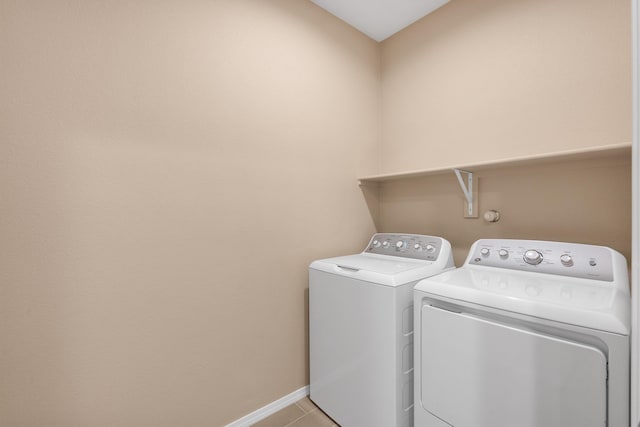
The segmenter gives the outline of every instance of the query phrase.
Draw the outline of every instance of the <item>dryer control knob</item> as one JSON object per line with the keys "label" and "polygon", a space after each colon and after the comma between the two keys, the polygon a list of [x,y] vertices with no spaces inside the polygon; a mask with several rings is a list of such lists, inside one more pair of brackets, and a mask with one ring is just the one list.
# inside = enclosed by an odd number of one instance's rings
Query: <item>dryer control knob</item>
{"label": "dryer control knob", "polygon": [[527,250],[524,254],[523,258],[525,262],[531,265],[536,265],[541,263],[543,259],[543,256],[539,251],[535,250]]}
{"label": "dryer control knob", "polygon": [[398,249],[402,249],[406,248],[407,245],[405,241],[401,240],[400,240],[396,242],[396,248]]}
{"label": "dryer control knob", "polygon": [[435,246],[428,244],[426,247],[427,252],[431,252],[430,253],[434,252],[436,248],[435,247]]}
{"label": "dryer control knob", "polygon": [[573,266],[573,259],[570,255],[566,254],[564,254],[560,256],[560,260],[562,264],[563,265],[569,267]]}
{"label": "dryer control knob", "polygon": [[508,257],[509,253],[506,249],[500,249],[498,253],[500,257],[500,258],[505,259]]}
{"label": "dryer control knob", "polygon": [[486,257],[490,255],[490,250],[487,248],[482,248],[480,251],[481,255],[484,257]]}

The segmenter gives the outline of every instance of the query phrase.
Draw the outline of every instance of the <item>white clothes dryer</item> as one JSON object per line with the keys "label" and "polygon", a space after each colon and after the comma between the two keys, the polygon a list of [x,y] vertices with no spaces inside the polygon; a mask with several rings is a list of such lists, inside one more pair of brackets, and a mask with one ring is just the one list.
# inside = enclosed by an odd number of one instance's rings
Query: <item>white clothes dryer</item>
{"label": "white clothes dryer", "polygon": [[315,261],[309,267],[310,386],[310,399],[343,427],[404,427],[413,425],[413,288],[418,280],[454,268],[450,242],[439,237],[407,234],[375,234],[363,253]]}
{"label": "white clothes dryer", "polygon": [[626,259],[619,253],[607,247],[555,242],[488,239],[474,242],[463,267],[422,281],[415,287],[415,399],[415,427],[629,427],[629,359],[630,297]]}

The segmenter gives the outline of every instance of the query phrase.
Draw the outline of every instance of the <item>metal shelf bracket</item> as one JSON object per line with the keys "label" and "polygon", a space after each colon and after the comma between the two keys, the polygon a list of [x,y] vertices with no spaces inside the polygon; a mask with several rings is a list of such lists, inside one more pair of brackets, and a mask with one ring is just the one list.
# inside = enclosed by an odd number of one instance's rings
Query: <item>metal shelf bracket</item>
{"label": "metal shelf bracket", "polygon": [[[477,207],[477,180],[474,186],[474,177],[472,172],[453,168],[466,201],[466,205],[464,215],[465,218],[478,218]],[[466,179],[467,183],[465,185],[465,180],[463,179],[462,174],[467,174]]]}

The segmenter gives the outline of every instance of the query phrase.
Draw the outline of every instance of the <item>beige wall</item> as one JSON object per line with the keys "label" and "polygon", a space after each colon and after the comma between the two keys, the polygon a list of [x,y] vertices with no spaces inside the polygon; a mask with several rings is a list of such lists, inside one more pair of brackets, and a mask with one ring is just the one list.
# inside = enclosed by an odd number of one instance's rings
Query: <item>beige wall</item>
{"label": "beige wall", "polygon": [[629,142],[631,138],[631,89],[630,2],[594,0],[453,0],[445,6],[382,43],[382,128],[381,173],[463,164]]}
{"label": "beige wall", "polygon": [[[453,172],[445,174],[386,182],[380,186],[380,231],[391,231],[440,235],[452,242],[456,266],[461,266],[472,243],[479,238],[510,238],[575,242],[608,246],[618,250],[630,261],[631,243],[631,162],[628,153],[607,158],[552,162],[531,165],[489,168],[476,172],[480,218],[463,218],[464,197]],[[482,214],[491,209],[499,211],[502,217],[495,224],[484,221]]]}
{"label": "beige wall", "polygon": [[317,258],[360,250],[375,227],[356,183],[356,176],[376,172],[379,131],[379,46],[309,2],[294,0],[247,0],[177,1],[2,1],[0,11],[0,426],[155,426],[222,426],[307,384],[306,294],[308,262]]}
{"label": "beige wall", "polygon": [[462,196],[452,174],[384,183],[379,192],[358,190],[355,177],[630,141],[630,75],[628,2],[562,0],[456,0],[383,43],[381,47],[310,3],[296,0],[165,1],[161,2],[3,1],[0,5],[0,354],[0,426],[221,426],[307,384],[306,266],[312,259],[360,250],[374,229],[373,215],[380,230],[440,234],[452,240],[459,264],[472,241],[480,237],[515,237],[578,241],[610,245],[629,256],[629,162],[627,157],[484,170],[480,175],[480,210],[499,209],[504,217],[497,225],[462,218]]}
{"label": "beige wall", "polygon": [[[453,0],[445,6],[382,43],[382,140],[380,173],[437,168],[626,143],[631,140],[631,90],[630,1],[573,0]],[[628,154],[612,158],[481,169],[476,175],[480,178],[480,215],[488,209],[497,209],[504,215],[498,224],[488,224],[481,219],[462,219],[463,196],[453,173],[387,182],[381,185],[378,224],[381,231],[441,234],[452,241],[458,266],[463,262],[470,245],[478,238],[522,238],[580,242],[612,246],[630,259],[631,216],[630,158]]]}

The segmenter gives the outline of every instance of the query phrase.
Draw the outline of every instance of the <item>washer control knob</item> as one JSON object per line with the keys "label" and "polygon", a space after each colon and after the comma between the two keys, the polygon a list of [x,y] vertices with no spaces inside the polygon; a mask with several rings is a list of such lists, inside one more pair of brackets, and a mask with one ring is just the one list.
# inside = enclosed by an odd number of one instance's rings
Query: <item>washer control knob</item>
{"label": "washer control knob", "polygon": [[390,245],[390,241],[388,240],[384,241],[382,244],[383,248],[388,248]]}
{"label": "washer control knob", "polygon": [[381,243],[377,240],[374,240],[372,244],[374,248],[376,248],[380,247]]}
{"label": "washer control knob", "polygon": [[429,244],[427,245],[426,246],[426,251],[430,253],[434,252],[436,248],[434,248],[436,247],[430,244]]}
{"label": "washer control knob", "polygon": [[507,258],[509,254],[508,250],[504,249],[500,249],[498,253],[501,259],[505,259]]}
{"label": "washer control knob", "polygon": [[415,244],[414,244],[413,248],[418,251],[422,250],[422,246],[418,243],[417,243]]}
{"label": "washer control knob", "polygon": [[573,263],[573,259],[570,255],[566,254],[564,254],[560,256],[560,260],[562,264],[563,265],[569,267],[573,266],[574,262]]}
{"label": "washer control knob", "polygon": [[543,259],[543,256],[539,251],[535,250],[527,250],[524,254],[523,258],[526,263],[532,265],[536,265],[541,263]]}
{"label": "washer control knob", "polygon": [[488,257],[490,254],[490,250],[487,248],[482,248],[480,251],[481,255],[484,257]]}
{"label": "washer control knob", "polygon": [[399,249],[403,249],[407,246],[405,241],[401,240],[400,240],[396,242],[396,248]]}

